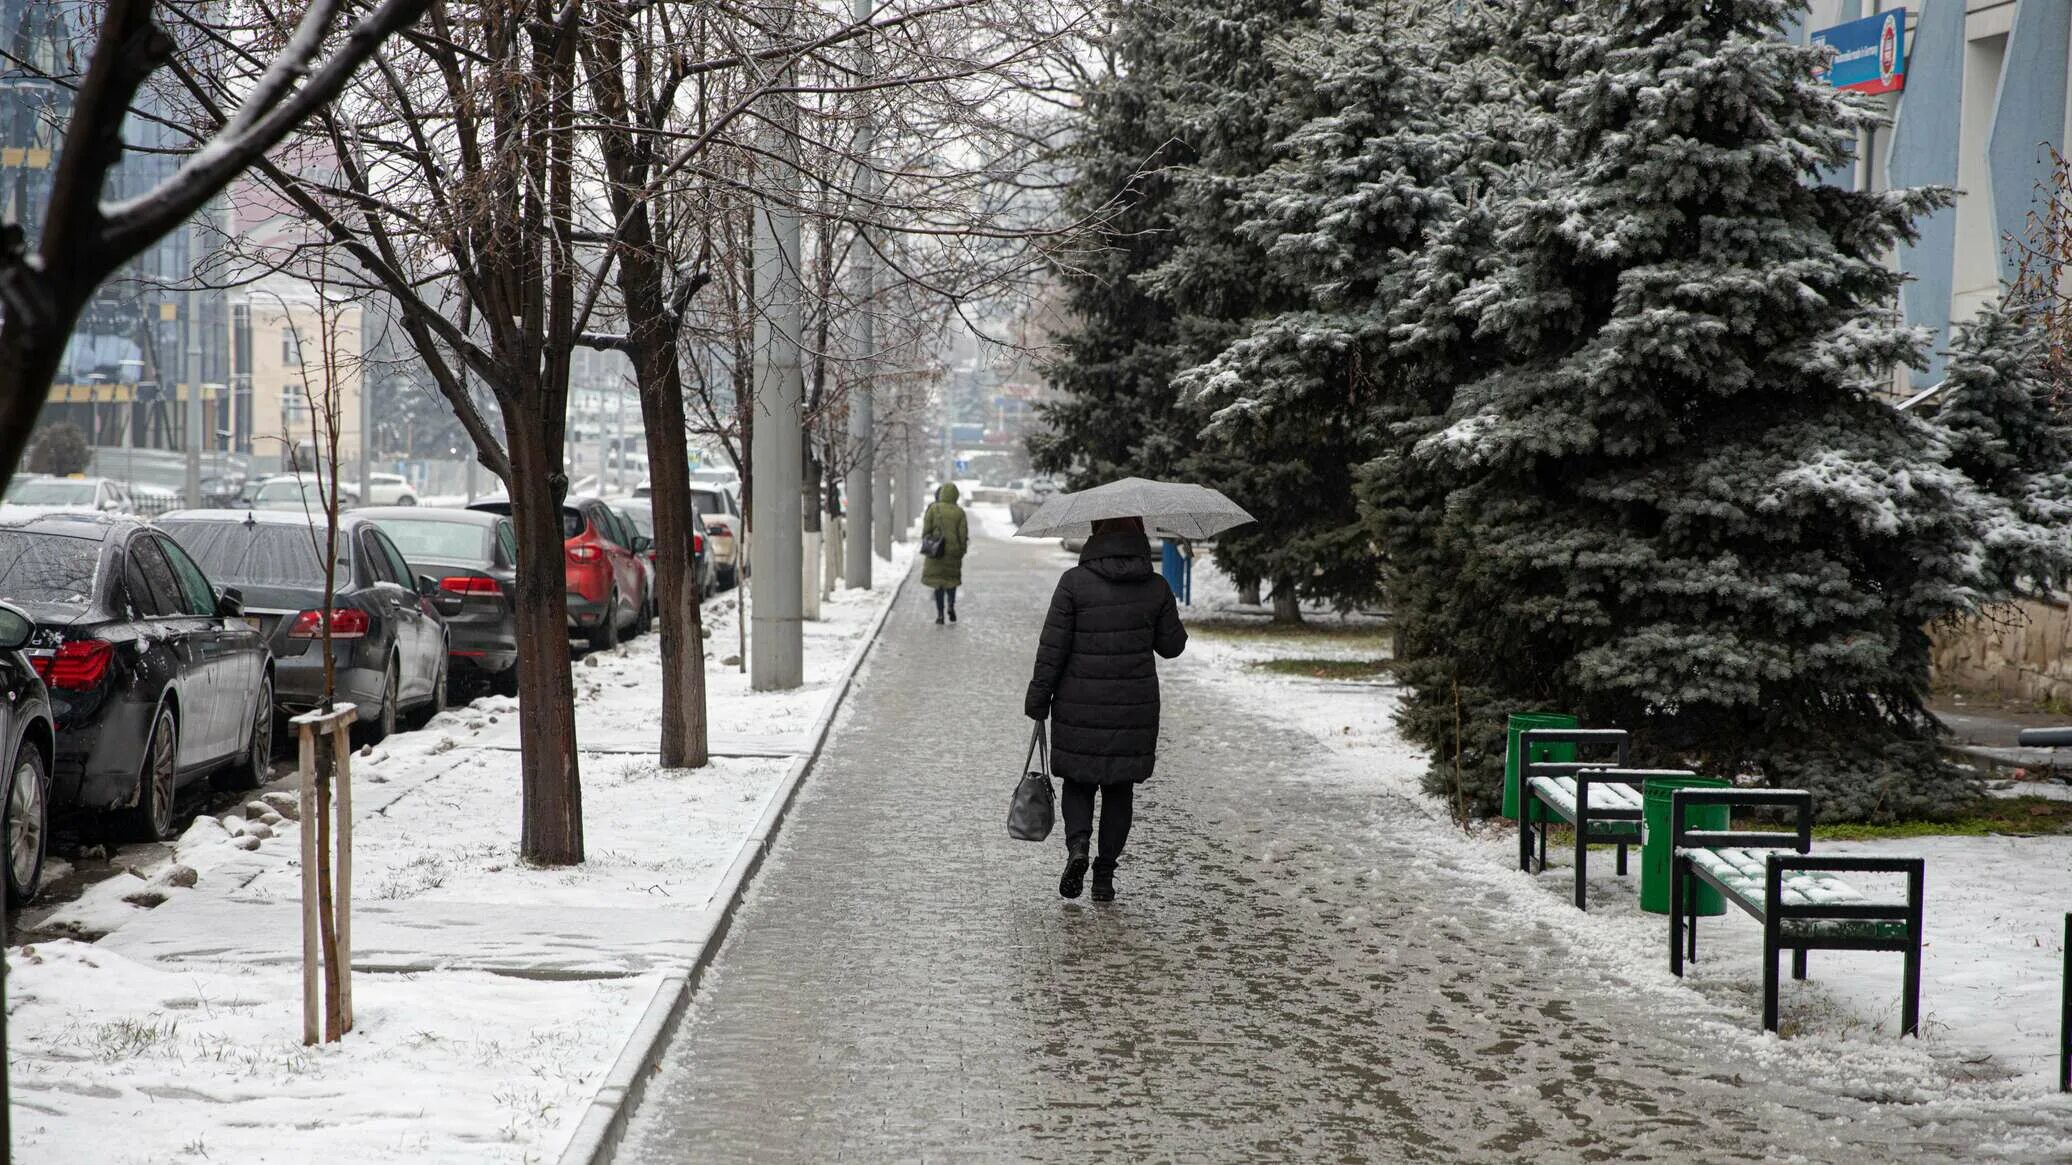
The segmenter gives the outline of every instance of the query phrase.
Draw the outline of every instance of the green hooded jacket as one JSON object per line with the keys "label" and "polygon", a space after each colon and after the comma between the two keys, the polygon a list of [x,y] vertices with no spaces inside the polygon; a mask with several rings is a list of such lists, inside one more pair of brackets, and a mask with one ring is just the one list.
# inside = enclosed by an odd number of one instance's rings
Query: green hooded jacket
{"label": "green hooded jacket", "polygon": [[959,492],[955,483],[945,483],[939,488],[937,500],[928,507],[923,516],[922,537],[940,536],[944,543],[944,553],[938,558],[924,558],[922,580],[925,586],[932,588],[954,588],[961,585],[961,565],[969,544],[968,517],[957,503]]}

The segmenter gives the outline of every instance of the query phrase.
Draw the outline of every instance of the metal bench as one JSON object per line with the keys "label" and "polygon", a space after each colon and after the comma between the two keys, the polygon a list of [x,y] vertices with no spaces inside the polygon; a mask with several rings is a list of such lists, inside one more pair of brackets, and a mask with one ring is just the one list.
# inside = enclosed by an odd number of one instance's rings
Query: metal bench
{"label": "metal bench", "polygon": [[[1808,950],[1889,950],[1903,954],[1902,1033],[1918,1037],[1920,962],[1925,863],[1921,858],[1883,858],[1811,854],[1812,799],[1808,791],[1693,789],[1673,792],[1671,806],[1673,856],[1670,879],[1670,967],[1680,977],[1687,958],[1696,961],[1697,928],[1689,897],[1703,881],[1763,925],[1764,1028],[1775,1032],[1779,1025],[1778,955],[1791,951],[1793,979],[1806,978]],[[1789,831],[1760,832],[1700,830],[1686,826],[1686,809],[1707,804],[1749,809],[1784,808],[1795,812],[1795,827]],[[1905,873],[1907,886],[1904,902],[1877,902],[1837,876],[1842,872]]]}
{"label": "metal bench", "polygon": [[[1646,778],[1693,775],[1685,771],[1629,769],[1629,733],[1614,729],[1535,729],[1521,733],[1520,869],[1531,874],[1546,869],[1546,837],[1550,815],[1574,826],[1574,902],[1579,909],[1587,909],[1588,845],[1607,844],[1617,846],[1616,871],[1620,877],[1627,873],[1628,848],[1641,840],[1642,792]],[[1568,762],[1532,762],[1534,746],[1570,743],[1580,749],[1614,749],[1616,761]]]}

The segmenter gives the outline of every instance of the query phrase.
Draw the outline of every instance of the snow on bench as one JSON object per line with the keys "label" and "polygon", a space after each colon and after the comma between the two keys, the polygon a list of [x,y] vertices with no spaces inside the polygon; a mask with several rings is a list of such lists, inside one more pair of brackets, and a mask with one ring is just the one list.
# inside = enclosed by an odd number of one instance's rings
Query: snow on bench
{"label": "snow on bench", "polygon": [[[1519,868],[1528,873],[1543,872],[1547,866],[1546,839],[1550,817],[1574,825],[1574,902],[1579,909],[1587,909],[1588,847],[1594,843],[1617,846],[1617,875],[1626,875],[1628,847],[1640,842],[1644,781],[1656,777],[1693,775],[1683,770],[1642,770],[1627,768],[1630,740],[1627,731],[1614,729],[1533,729],[1521,733]],[[1612,749],[1615,758],[1590,761],[1544,761],[1532,759],[1556,745],[1568,745],[1579,751]]]}
{"label": "snow on bench", "polygon": [[[1903,954],[1902,1032],[1918,1037],[1919,993],[1925,863],[1922,859],[1812,855],[1811,850],[1811,794],[1801,790],[1686,789],[1674,792],[1671,805],[1670,960],[1672,973],[1681,977],[1685,960],[1696,960],[1697,924],[1690,897],[1700,881],[1714,886],[1727,899],[1762,924],[1764,933],[1764,1028],[1775,1032],[1779,1025],[1778,954],[1791,950],[1793,979],[1806,978],[1808,950],[1888,950]],[[1686,826],[1686,809],[1704,804],[1737,808],[1785,808],[1796,813],[1796,827],[1788,832],[1700,830]],[[1877,901],[1838,876],[1844,872],[1905,874],[1908,884],[1903,901]]]}

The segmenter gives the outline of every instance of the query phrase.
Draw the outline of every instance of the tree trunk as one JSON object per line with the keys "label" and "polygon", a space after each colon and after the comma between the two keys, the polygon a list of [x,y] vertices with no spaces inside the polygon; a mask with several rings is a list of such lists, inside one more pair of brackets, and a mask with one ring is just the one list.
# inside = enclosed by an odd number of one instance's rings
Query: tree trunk
{"label": "tree trunk", "polygon": [[1289,578],[1276,579],[1273,592],[1274,606],[1273,622],[1277,624],[1299,624],[1303,622],[1299,601],[1293,580]]}
{"label": "tree trunk", "polygon": [[1239,601],[1242,605],[1253,606],[1260,606],[1262,601],[1260,580],[1254,578],[1249,578],[1238,581]]}
{"label": "tree trunk", "polygon": [[565,591],[564,539],[561,506],[566,486],[557,450],[549,448],[546,427],[550,421],[521,409],[506,409],[504,417],[512,475],[508,483],[518,550],[515,614],[520,652],[518,667],[523,818],[521,856],[538,865],[580,864],[584,857],[580,786]]}

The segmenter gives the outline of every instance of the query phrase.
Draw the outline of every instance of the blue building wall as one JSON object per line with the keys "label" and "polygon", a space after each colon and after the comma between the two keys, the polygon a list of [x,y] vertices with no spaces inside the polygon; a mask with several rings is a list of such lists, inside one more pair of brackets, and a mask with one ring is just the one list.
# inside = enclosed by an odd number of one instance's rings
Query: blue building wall
{"label": "blue building wall", "polygon": [[[2050,146],[2063,150],[2068,76],[2068,42],[2072,42],[2072,0],[2021,0],[2015,11],[2013,28],[2010,32],[1987,150],[1994,221],[2002,238],[2022,236],[2038,185],[2051,173]],[[2004,248],[2000,258],[2002,281],[2012,280],[2017,261]]]}
{"label": "blue building wall", "polygon": [[[1966,12],[1962,3],[1930,3],[1920,12],[1910,43],[1906,88],[1897,108],[1887,164],[1888,185],[1898,187],[1937,185],[1954,189],[1958,185],[1961,102],[1964,81]],[[1918,243],[1900,248],[1899,265],[1911,280],[1901,292],[1905,317],[1933,332],[1930,367],[1914,376],[1918,387],[1940,380],[1949,336],[1957,236],[1956,214],[1953,207],[1929,216],[1921,225]]]}

